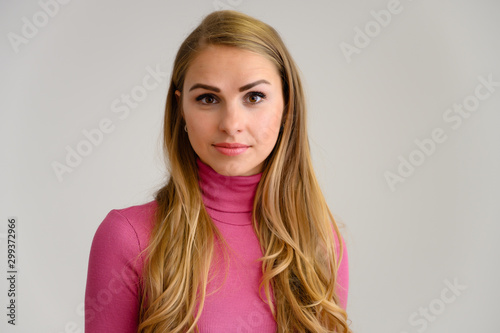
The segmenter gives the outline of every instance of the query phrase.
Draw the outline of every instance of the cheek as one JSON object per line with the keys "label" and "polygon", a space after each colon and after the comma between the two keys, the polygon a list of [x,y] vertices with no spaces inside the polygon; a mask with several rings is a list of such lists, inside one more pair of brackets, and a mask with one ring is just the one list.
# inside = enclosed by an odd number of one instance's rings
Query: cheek
{"label": "cheek", "polygon": [[266,117],[255,122],[254,126],[255,126],[258,141],[262,143],[272,144],[274,146],[278,136],[281,125],[281,115],[279,111],[274,114]]}
{"label": "cheek", "polygon": [[[199,149],[207,139],[205,138],[209,132],[208,123],[206,120],[200,118],[199,116],[197,117],[188,110],[185,110],[184,115],[184,119],[187,125],[188,133],[189,140],[192,146],[195,151]],[[184,128],[181,130],[184,131]]]}
{"label": "cheek", "polygon": [[192,129],[189,131],[190,135],[196,133],[197,136],[203,136],[203,134],[211,131],[214,126],[214,120],[210,113],[197,112],[193,110],[188,107],[184,108],[183,116],[185,121],[187,125],[188,129]]}

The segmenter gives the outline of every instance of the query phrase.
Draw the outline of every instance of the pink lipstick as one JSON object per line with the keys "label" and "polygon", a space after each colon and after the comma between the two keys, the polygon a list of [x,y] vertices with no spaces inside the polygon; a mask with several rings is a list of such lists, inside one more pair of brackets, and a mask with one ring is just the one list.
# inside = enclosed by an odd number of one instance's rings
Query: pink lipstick
{"label": "pink lipstick", "polygon": [[236,143],[226,143],[222,142],[224,143],[217,143],[212,145],[221,153],[228,156],[234,156],[239,155],[245,152],[250,146],[244,144]]}

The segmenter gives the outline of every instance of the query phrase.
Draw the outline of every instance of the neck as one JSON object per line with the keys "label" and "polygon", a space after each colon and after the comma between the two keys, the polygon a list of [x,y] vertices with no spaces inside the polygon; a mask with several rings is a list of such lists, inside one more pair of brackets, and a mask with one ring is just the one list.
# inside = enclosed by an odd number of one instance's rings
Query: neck
{"label": "neck", "polygon": [[262,173],[249,176],[225,176],[218,173],[199,159],[197,159],[199,174],[199,183],[205,206],[219,211],[239,213],[237,212],[251,212],[253,209],[253,204],[255,195]]}

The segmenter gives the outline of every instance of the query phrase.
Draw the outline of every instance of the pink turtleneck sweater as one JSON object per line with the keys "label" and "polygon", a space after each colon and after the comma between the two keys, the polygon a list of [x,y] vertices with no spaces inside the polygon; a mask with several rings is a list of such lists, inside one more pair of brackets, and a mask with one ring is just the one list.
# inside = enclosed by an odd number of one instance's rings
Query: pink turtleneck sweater
{"label": "pink turtleneck sweater", "polygon": [[[258,260],[262,255],[259,243],[251,224],[251,218],[254,195],[262,174],[250,176],[232,177],[220,175],[208,166],[198,160],[201,189],[205,206],[214,223],[224,238],[230,248],[226,279],[222,256],[219,246],[215,248],[214,265],[223,269],[214,270],[213,280],[209,282],[205,303],[198,326],[201,333],[276,332],[277,327],[269,308],[259,297],[259,283],[262,275],[261,264]],[[85,300],[85,332],[128,333],[137,332],[140,297],[139,280],[144,259],[134,260],[147,245],[153,222],[157,202],[153,201],[147,204],[111,211],[100,225],[93,239],[90,255]],[[338,275],[339,288],[337,290],[343,307],[346,308],[348,287],[348,268],[347,251],[344,252]]]}

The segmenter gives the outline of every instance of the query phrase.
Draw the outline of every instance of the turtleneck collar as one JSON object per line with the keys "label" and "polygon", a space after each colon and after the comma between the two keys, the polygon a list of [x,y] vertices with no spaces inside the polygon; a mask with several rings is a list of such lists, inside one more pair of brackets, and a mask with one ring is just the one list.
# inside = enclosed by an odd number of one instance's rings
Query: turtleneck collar
{"label": "turtleneck collar", "polygon": [[253,203],[257,187],[262,175],[261,173],[249,176],[225,176],[218,173],[209,166],[204,163],[198,158],[197,161],[199,173],[199,182],[205,206],[213,209],[219,211],[231,213],[238,213],[251,212],[253,208]]}

